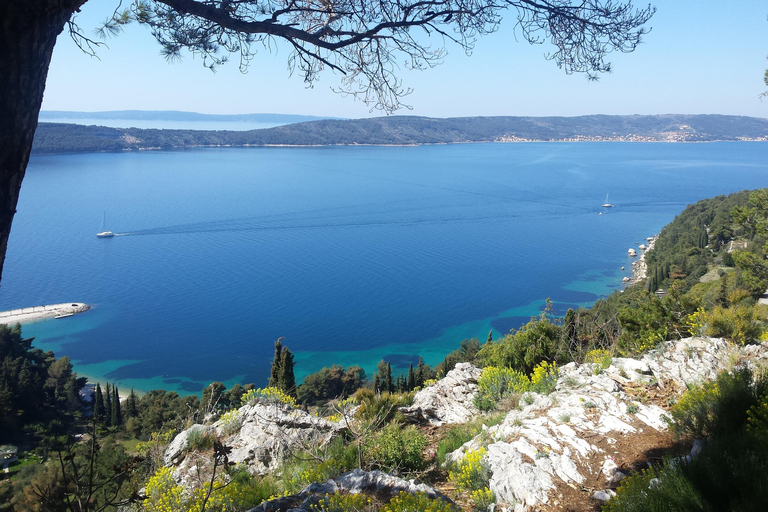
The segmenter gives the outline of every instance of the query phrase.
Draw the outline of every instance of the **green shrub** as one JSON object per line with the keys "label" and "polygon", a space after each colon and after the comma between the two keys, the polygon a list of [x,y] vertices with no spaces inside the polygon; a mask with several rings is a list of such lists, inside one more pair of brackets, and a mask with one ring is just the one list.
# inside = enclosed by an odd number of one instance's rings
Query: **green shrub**
{"label": "green shrub", "polygon": [[722,372],[715,381],[693,388],[686,392],[670,411],[673,421],[672,428],[676,435],[681,436],[702,437],[714,435],[728,436],[744,429],[748,420],[748,411],[752,408],[758,406],[768,393],[768,379],[762,378],[754,379],[750,369],[742,368],[731,373]]}
{"label": "green shrub", "polygon": [[757,341],[764,330],[764,315],[757,306],[740,304],[727,308],[720,306],[716,307],[706,315],[707,326],[706,333],[711,336],[722,337],[737,343],[744,344]]}
{"label": "green shrub", "polygon": [[364,456],[368,465],[390,472],[400,473],[421,470],[424,466],[425,462],[422,456],[422,451],[426,444],[426,437],[420,433],[416,427],[411,425],[404,428],[396,422],[387,425],[376,433],[366,444],[364,448]]}
{"label": "green shrub", "polygon": [[481,376],[478,382],[478,391],[473,400],[476,407],[482,411],[488,411],[494,409],[502,398],[513,393],[522,393],[530,389],[531,385],[530,381],[526,375],[521,372],[508,368],[502,368],[490,366],[483,369]]}
{"label": "green shrub", "polygon": [[549,394],[555,390],[559,376],[559,369],[554,362],[550,363],[546,361],[542,361],[537,365],[535,366],[530,378],[531,386],[531,390],[542,394]]}
{"label": "green shrub", "polygon": [[382,512],[461,512],[458,508],[448,502],[441,499],[430,498],[428,494],[424,493],[420,493],[412,494],[402,491],[379,510]]}
{"label": "green shrub", "polygon": [[325,482],[357,467],[357,451],[354,445],[347,445],[342,438],[336,438],[328,445],[311,453],[300,453],[289,462],[283,465],[279,471],[283,485],[283,490],[288,493],[297,493],[309,484],[317,482]]}
{"label": "green shrub", "polygon": [[505,418],[506,414],[502,412],[494,415],[477,417],[469,422],[451,427],[440,441],[437,448],[437,460],[440,465],[444,464],[448,453],[451,453],[482,432],[482,425],[489,427],[499,424]]}
{"label": "green shrub", "polygon": [[365,494],[343,494],[336,492],[336,493],[327,495],[318,504],[311,506],[312,511],[325,512],[364,512],[372,509],[371,501]]}
{"label": "green shrub", "polygon": [[238,409],[234,409],[227,412],[220,418],[219,423],[223,433],[226,435],[230,435],[233,434],[239,430],[242,424],[242,415]]}
{"label": "green shrub", "polygon": [[212,448],[216,439],[216,436],[204,429],[194,429],[189,432],[187,440],[187,449],[197,451],[205,451]]}
{"label": "green shrub", "polygon": [[483,447],[477,450],[467,452],[464,457],[457,465],[454,469],[449,472],[449,480],[453,482],[459,490],[470,491],[474,491],[487,488],[489,483],[489,472],[487,464],[484,459],[486,451]]}
{"label": "green shrub", "polygon": [[611,366],[612,360],[612,353],[605,349],[595,349],[590,351],[586,354],[584,362],[592,366],[593,372],[596,375]]}
{"label": "green shrub", "polygon": [[378,421],[382,423],[391,421],[395,419],[402,420],[402,415],[398,408],[410,405],[413,400],[413,393],[402,393],[400,394],[385,392],[377,394],[371,388],[362,388],[355,393],[354,398],[360,406],[356,414],[358,418],[364,421]]}
{"label": "green shrub", "polygon": [[241,402],[248,405],[254,405],[257,403],[281,403],[296,407],[296,402],[294,398],[278,388],[274,387],[269,387],[261,389],[251,389],[244,393],[241,398]]}

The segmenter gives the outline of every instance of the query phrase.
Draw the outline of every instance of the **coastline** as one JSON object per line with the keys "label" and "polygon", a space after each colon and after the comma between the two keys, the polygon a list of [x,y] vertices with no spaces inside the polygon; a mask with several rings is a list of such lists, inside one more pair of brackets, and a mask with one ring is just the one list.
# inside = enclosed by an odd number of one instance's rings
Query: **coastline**
{"label": "coastline", "polygon": [[638,260],[632,262],[632,271],[633,277],[624,282],[627,286],[635,284],[646,279],[647,277],[647,264],[645,260],[646,254],[653,249],[658,238],[658,234],[657,234],[647,238],[647,245],[640,256]]}
{"label": "coastline", "polygon": [[88,304],[82,303],[69,302],[51,305],[45,305],[22,308],[0,312],[0,324],[13,325],[17,323],[24,324],[51,318],[63,318],[86,311],[91,308]]}

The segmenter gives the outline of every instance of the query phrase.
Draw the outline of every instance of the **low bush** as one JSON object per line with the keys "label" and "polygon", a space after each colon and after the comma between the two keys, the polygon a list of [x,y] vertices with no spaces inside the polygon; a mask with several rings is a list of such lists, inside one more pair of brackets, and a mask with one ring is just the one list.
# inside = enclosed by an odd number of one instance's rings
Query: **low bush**
{"label": "low bush", "polygon": [[413,494],[401,492],[379,510],[382,512],[461,512],[458,508],[450,503],[441,499],[437,499],[431,498],[427,493],[419,493]]}
{"label": "low bush", "polygon": [[742,304],[738,304],[727,308],[718,306],[706,314],[707,327],[705,332],[711,336],[725,338],[736,343],[745,344],[754,342],[759,339],[764,330],[764,315],[757,306]]}
{"label": "low bush", "polygon": [[426,465],[421,452],[426,444],[426,437],[420,433],[416,427],[411,425],[404,428],[396,422],[387,425],[376,433],[364,446],[364,457],[368,466],[374,467],[389,472],[398,473],[418,471]]}
{"label": "low bush", "polygon": [[251,389],[244,393],[241,398],[241,403],[249,405],[254,405],[257,403],[265,403],[270,404],[280,403],[289,405],[293,407],[297,406],[296,401],[294,398],[278,388],[271,387],[260,389]]}
{"label": "low bush", "polygon": [[437,460],[440,465],[444,465],[447,454],[451,453],[482,432],[483,425],[490,427],[499,424],[505,417],[507,413],[501,412],[494,415],[476,417],[470,422],[454,426],[447,431],[444,437],[439,443],[437,449]]}
{"label": "low bush", "polygon": [[489,411],[495,409],[502,398],[514,393],[522,393],[530,389],[531,383],[527,376],[521,372],[509,368],[489,366],[483,369],[481,376],[478,382],[478,391],[473,400],[476,407],[482,411]]}

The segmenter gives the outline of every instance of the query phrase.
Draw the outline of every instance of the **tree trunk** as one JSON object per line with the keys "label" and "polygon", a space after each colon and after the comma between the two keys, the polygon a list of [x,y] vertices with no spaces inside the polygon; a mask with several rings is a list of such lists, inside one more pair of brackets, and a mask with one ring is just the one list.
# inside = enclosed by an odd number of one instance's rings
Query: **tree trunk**
{"label": "tree trunk", "polygon": [[2,273],[12,221],[15,213],[21,185],[28,162],[43,96],[49,66],[56,39],[72,15],[86,0],[1,0],[0,5],[0,279]]}

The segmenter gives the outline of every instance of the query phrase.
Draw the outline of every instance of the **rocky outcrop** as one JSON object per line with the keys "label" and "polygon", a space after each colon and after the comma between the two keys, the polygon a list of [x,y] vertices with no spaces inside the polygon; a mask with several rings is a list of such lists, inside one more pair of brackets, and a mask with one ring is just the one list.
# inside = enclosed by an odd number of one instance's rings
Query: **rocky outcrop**
{"label": "rocky outcrop", "polygon": [[450,499],[426,484],[420,484],[413,480],[407,480],[378,471],[366,471],[357,469],[323,483],[315,483],[308,486],[297,494],[268,501],[250,510],[249,512],[261,512],[316,511],[314,507],[325,495],[340,492],[355,494],[364,493],[379,502],[387,502],[401,492],[414,493],[424,493],[432,499],[442,499],[452,503]]}
{"label": "rocky outcrop", "polygon": [[656,444],[667,429],[667,414],[661,406],[691,385],[715,378],[718,373],[739,364],[750,365],[768,361],[768,346],[736,347],[720,339],[691,338],[668,343],[660,350],[648,353],[641,360],[614,358],[610,367],[602,371],[592,365],[571,363],[562,367],[556,391],[547,396],[531,393],[523,395],[516,410],[510,411],[501,424],[490,428],[448,456],[448,460],[456,462],[468,451],[485,447],[487,464],[491,473],[490,485],[502,510],[520,511],[538,509],[545,504],[553,505],[569,499],[566,495],[574,489],[591,489],[595,499],[607,499],[612,494],[608,491],[623,478],[622,466],[636,460],[644,442],[650,437]]}
{"label": "rocky outcrop", "polygon": [[477,381],[482,371],[469,363],[458,363],[445,377],[436,383],[425,388],[417,393],[411,406],[400,408],[401,412],[412,422],[427,423],[437,426],[447,424],[467,422],[473,417],[479,414],[479,410],[474,406],[473,399],[478,389]]}
{"label": "rocky outcrop", "polygon": [[232,420],[220,420],[209,427],[195,425],[177,435],[165,451],[165,465],[176,465],[177,476],[184,473],[187,466],[196,462],[184,459],[190,434],[196,430],[216,435],[231,451],[228,456],[229,462],[244,463],[252,474],[265,474],[275,470],[286,457],[292,452],[327,442],[344,429],[342,425],[325,420],[298,409],[282,403],[257,403],[240,407],[237,417],[238,425],[232,429]]}

